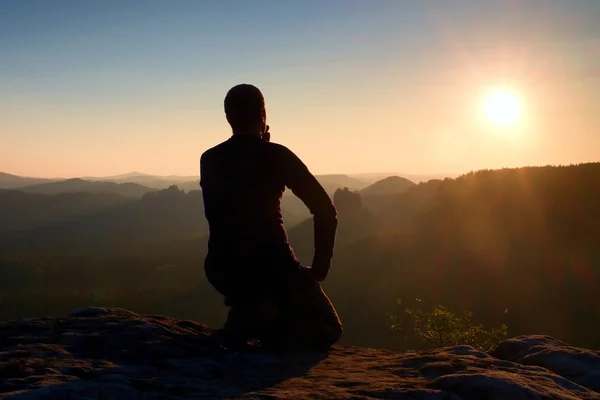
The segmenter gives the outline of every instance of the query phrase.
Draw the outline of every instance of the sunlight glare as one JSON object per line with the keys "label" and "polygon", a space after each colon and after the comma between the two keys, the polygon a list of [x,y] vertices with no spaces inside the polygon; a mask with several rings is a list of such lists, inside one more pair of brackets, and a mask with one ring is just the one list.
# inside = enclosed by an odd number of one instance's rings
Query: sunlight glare
{"label": "sunlight glare", "polygon": [[489,95],[485,101],[484,110],[485,115],[489,121],[496,125],[505,127],[510,126],[517,122],[519,120],[521,113],[521,103],[519,97],[513,92],[506,90],[498,90]]}

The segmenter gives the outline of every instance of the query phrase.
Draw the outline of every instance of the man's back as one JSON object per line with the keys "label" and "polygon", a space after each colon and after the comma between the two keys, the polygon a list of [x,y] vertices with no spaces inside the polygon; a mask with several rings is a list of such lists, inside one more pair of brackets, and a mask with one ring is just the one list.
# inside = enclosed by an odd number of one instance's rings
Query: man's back
{"label": "man's back", "polygon": [[281,212],[281,198],[286,187],[290,188],[307,206],[315,218],[315,261],[328,264],[332,256],[337,220],[337,213],[327,193],[298,157],[284,146],[268,142],[255,135],[234,135],[226,141],[206,151],[201,158],[201,183],[205,206],[205,213],[210,227],[209,251],[213,257],[229,258],[234,253],[246,256],[267,253],[289,247]]}
{"label": "man's back", "polygon": [[255,135],[234,136],[203,154],[201,164],[201,184],[203,191],[206,216],[209,222],[210,230],[209,250],[217,254],[238,250],[277,246],[287,243],[287,236],[283,226],[280,202],[285,186],[285,175],[282,170],[283,149],[279,146],[264,141]]}
{"label": "man's back", "polygon": [[[261,342],[272,348],[286,348],[290,345],[314,348],[328,348],[342,335],[342,325],[333,306],[319,283],[327,278],[333,251],[337,222],[337,214],[329,196],[301,160],[285,147],[271,142],[264,98],[259,89],[251,85],[243,84],[233,87],[227,94],[224,104],[226,117],[232,128],[232,136],[226,141],[206,151],[201,158],[201,185],[210,232],[209,251],[205,261],[205,270],[208,281],[226,298],[226,305],[231,307],[225,327],[226,336],[244,341],[248,337],[260,338]],[[281,214],[281,199],[286,186],[304,202],[314,216],[314,258],[311,267],[301,266],[288,242]]]}

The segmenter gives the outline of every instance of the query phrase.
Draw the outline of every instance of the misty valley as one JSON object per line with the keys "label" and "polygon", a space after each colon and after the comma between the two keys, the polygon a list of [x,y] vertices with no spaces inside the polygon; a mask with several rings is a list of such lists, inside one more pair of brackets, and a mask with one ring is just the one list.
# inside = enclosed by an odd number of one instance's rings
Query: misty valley
{"label": "misty valley", "polygon": [[[598,203],[600,188],[600,163],[587,164],[478,171],[453,178],[414,180],[393,176],[368,180],[344,175],[316,176],[334,200],[340,218],[332,270],[324,286],[337,308],[345,327],[342,343],[371,347],[398,349],[421,346],[393,328],[392,320],[410,306],[426,309],[440,305],[458,315],[468,309],[476,323],[489,327],[508,326],[507,335],[546,334],[582,347],[600,348],[600,326],[594,317],[600,310],[596,292],[600,279],[600,210]],[[199,321],[215,327],[223,323],[226,311],[223,300],[205,279],[203,265],[206,252],[208,228],[204,215],[202,194],[194,178],[175,180],[133,175],[104,180],[80,179],[41,181],[1,174],[0,179],[0,321],[7,321],[30,317],[62,316],[77,308],[88,305],[122,307],[139,313],[160,314]],[[300,261],[310,263],[313,250],[313,226],[307,208],[288,191],[282,201],[283,217],[290,240]]]}

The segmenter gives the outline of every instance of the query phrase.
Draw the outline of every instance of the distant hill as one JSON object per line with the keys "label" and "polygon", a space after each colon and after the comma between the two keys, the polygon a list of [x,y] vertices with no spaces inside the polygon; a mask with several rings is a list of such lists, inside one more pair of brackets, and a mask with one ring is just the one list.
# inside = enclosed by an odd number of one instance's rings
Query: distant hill
{"label": "distant hill", "polygon": [[194,190],[201,190],[201,189],[199,185],[199,180],[197,177],[195,180],[184,182],[179,183],[175,184],[181,189],[187,192]]}
{"label": "distant hill", "polygon": [[174,176],[176,175],[164,176],[152,175],[139,172],[132,172],[126,174],[102,177],[85,177],[81,179],[92,181],[100,181],[120,183],[135,183],[154,189],[165,189],[173,185],[177,185],[181,187],[182,183],[186,183],[191,181],[198,180],[198,176]]}
{"label": "distant hill", "polygon": [[[22,200],[17,202],[12,197],[29,197],[31,206],[38,204],[35,209],[39,215],[30,219],[28,226],[24,226],[20,219],[15,217],[14,226],[19,228],[6,233],[0,241],[0,254],[27,251],[48,251],[56,249],[74,254],[83,254],[91,249],[97,252],[110,252],[117,248],[127,247],[134,252],[139,242],[150,243],[201,237],[208,232],[208,226],[205,220],[201,193],[197,191],[187,194],[173,186],[169,189],[148,192],[140,198],[127,198],[113,194],[67,193],[56,195],[29,194],[16,191],[12,194],[6,193],[8,203],[4,210],[12,208],[16,211],[25,208]],[[106,202],[106,207],[90,207],[86,204],[93,200],[103,198],[109,196],[127,200]],[[81,204],[82,212],[76,214],[70,211],[74,204]]]}
{"label": "distant hill", "polygon": [[[26,193],[21,190],[0,190],[0,256],[9,253],[27,254],[37,251],[49,251],[54,248],[73,253],[83,254],[87,251],[106,252],[125,248],[129,251],[136,251],[136,246],[143,243],[155,245],[176,241],[196,239],[208,234],[208,224],[204,215],[202,192],[198,190],[186,192],[173,186],[167,189],[156,191],[152,190],[138,198],[124,196],[109,192],[90,193],[86,192],[52,194]],[[286,228],[290,229],[304,220],[304,216],[299,216],[284,210],[283,217]],[[112,184],[119,187],[124,184]]]}
{"label": "distant hill", "polygon": [[100,181],[94,182],[76,178],[61,181],[37,184],[19,188],[19,190],[29,193],[51,194],[84,192],[91,193],[114,193],[126,197],[140,197],[149,192],[157,190],[152,188],[146,187],[136,183],[120,183]]}
{"label": "distant hill", "polygon": [[82,179],[89,180],[110,180],[114,181],[126,179],[137,178],[135,179],[155,178],[155,176],[150,174],[146,174],[141,172],[134,171],[128,173],[108,176],[98,177],[91,177],[93,176],[86,177],[82,177]]}
{"label": "distant hill", "polygon": [[[109,192],[95,194],[82,192],[76,193],[63,193],[52,195],[33,193],[27,193],[19,189],[1,189],[0,195],[0,234],[13,231],[24,231],[54,224],[69,219],[81,218],[85,215],[98,213],[107,209],[116,208],[135,200]],[[28,246],[28,242],[24,242],[24,246]]]}
{"label": "distant hill", "polygon": [[[329,175],[317,175],[316,177],[329,195],[332,197],[336,190],[346,188],[355,191],[365,188],[369,185],[368,183],[342,174],[333,174]],[[282,200],[282,208],[284,212],[288,212],[292,214],[297,218],[293,221],[302,220],[310,217],[309,211],[302,201],[295,196],[291,191],[286,190]]]}
{"label": "distant hill", "polygon": [[409,188],[416,185],[415,183],[405,178],[397,176],[390,176],[386,178],[381,180],[380,180],[365,188],[360,191],[361,196],[373,196],[392,195],[402,193],[406,191]]}
{"label": "distant hill", "polygon": [[9,189],[18,188],[30,185],[52,182],[59,179],[38,178],[18,176],[0,172],[0,189]]}
{"label": "distant hill", "polygon": [[348,176],[371,184],[390,176],[397,176],[405,178],[415,183],[426,182],[435,179],[455,178],[459,176],[459,174],[450,173],[428,174],[408,174],[393,172],[387,173],[368,173],[352,174]]}
{"label": "distant hill", "polygon": [[353,178],[347,175],[339,174],[330,174],[326,175],[317,175],[315,176],[328,193],[331,195],[338,189],[342,189],[346,187],[352,190],[359,190],[367,187],[369,183],[359,179]]}
{"label": "distant hill", "polygon": [[117,175],[100,177],[83,177],[82,179],[94,181],[102,180],[100,181],[127,182],[150,182],[155,180],[166,181],[182,182],[197,179],[197,176],[179,176],[175,175],[163,176],[148,174],[140,172],[135,171],[129,173]]}
{"label": "distant hill", "polygon": [[[335,240],[337,249],[342,247],[348,243],[371,235],[375,233],[377,229],[377,222],[369,210],[363,206],[360,194],[347,188],[342,189],[337,189],[332,197],[338,213],[338,227]],[[314,224],[312,219],[306,219],[288,231],[288,236],[296,254],[302,262],[307,263],[311,262],[314,252]]]}
{"label": "distant hill", "polygon": [[[198,190],[199,175],[194,176],[179,176],[175,175],[163,176],[147,174],[140,172],[132,172],[124,174],[100,177],[90,177],[90,176],[67,179],[68,182],[77,179],[81,181],[94,182],[133,183],[153,189],[164,189],[176,184],[179,188],[187,191],[192,190]],[[359,190],[368,186],[371,182],[351,177],[347,175],[339,174],[316,175],[316,177],[331,196],[336,189],[347,187],[352,190]],[[14,188],[60,181],[65,181],[61,178],[51,179],[22,177],[4,173],[0,173],[0,188]]]}
{"label": "distant hill", "polygon": [[[141,174],[137,175],[134,173],[113,177],[106,177],[101,179],[105,181],[120,182],[132,182],[141,184],[152,188],[163,189],[173,185],[178,185],[179,189],[187,191],[194,190],[200,190],[199,181],[199,176],[157,176]],[[344,175],[340,174],[332,174],[330,175],[317,175],[316,178],[330,195],[334,193],[336,189],[347,187],[353,190],[359,190],[368,186],[367,182]],[[291,194],[291,192],[286,192],[286,194]]]}

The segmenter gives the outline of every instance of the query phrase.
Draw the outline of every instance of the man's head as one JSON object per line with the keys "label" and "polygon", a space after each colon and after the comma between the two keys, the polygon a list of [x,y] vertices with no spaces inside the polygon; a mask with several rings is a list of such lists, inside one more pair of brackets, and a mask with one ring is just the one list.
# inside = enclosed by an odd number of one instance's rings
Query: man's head
{"label": "man's head", "polygon": [[224,103],[225,114],[234,134],[259,134],[265,132],[266,128],[266,110],[264,98],[260,90],[255,86],[248,84],[240,84],[230,89],[225,98]]}

